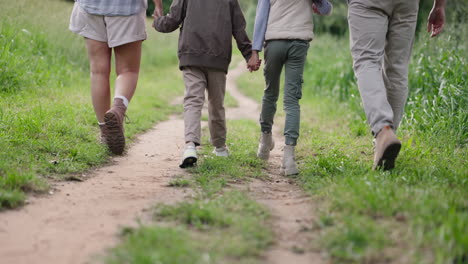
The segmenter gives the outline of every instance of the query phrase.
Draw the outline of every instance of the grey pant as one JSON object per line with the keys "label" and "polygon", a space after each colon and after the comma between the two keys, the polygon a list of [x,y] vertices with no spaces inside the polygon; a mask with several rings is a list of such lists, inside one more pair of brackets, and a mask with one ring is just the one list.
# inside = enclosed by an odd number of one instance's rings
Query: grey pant
{"label": "grey pant", "polygon": [[221,70],[211,69],[203,67],[183,67],[183,78],[185,83],[184,110],[185,138],[185,142],[194,142],[196,146],[201,144],[201,114],[205,99],[205,89],[208,93],[208,107],[209,119],[208,123],[211,139],[211,143],[216,147],[224,147],[226,142],[226,127],[224,101],[226,81],[226,73]]}
{"label": "grey pant", "polygon": [[374,136],[385,126],[391,126],[396,130],[400,123],[408,95],[408,68],[415,31],[418,10],[419,0],[400,0],[386,1],[364,0],[349,0],[348,17],[350,32],[350,41],[351,51],[354,63],[354,70],[357,80],[365,112]]}
{"label": "grey pant", "polygon": [[271,40],[266,43],[265,50],[265,64],[264,73],[266,85],[262,102],[262,108],[260,118],[261,128],[262,132],[271,132],[272,130],[274,116],[276,112],[277,102],[279,96],[280,82],[280,77],[284,65],[285,68],[285,78],[283,103],[286,116],[284,132],[286,145],[296,145],[299,136],[300,118],[300,109],[299,100],[302,96],[302,87],[304,66],[310,42],[302,40]]}

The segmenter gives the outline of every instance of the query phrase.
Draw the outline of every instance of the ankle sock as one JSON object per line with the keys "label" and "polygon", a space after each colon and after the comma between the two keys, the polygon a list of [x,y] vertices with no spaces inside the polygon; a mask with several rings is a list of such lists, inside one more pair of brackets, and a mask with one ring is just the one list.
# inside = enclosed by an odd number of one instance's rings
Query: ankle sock
{"label": "ankle sock", "polygon": [[128,107],[129,101],[126,97],[121,95],[118,95],[113,98],[115,99],[122,99],[123,103],[127,109]]}

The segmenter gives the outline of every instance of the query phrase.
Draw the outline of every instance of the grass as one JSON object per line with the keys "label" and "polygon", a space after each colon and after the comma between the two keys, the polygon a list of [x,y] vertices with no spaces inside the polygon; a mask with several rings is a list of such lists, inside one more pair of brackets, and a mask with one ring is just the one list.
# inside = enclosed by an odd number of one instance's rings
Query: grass
{"label": "grass", "polygon": [[160,206],[156,209],[154,217],[154,224],[140,227],[133,231],[127,233],[123,238],[123,243],[111,250],[106,259],[105,263],[226,263],[258,263],[260,254],[271,242],[271,232],[266,228],[269,215],[265,210],[253,201],[247,198],[244,193],[235,191],[227,191],[210,200],[198,200],[181,203],[175,206]]}
{"label": "grass", "polygon": [[[349,52],[347,40],[328,36],[319,36],[311,46],[305,72],[302,105],[301,133],[297,156],[302,173],[295,179],[313,198],[318,207],[319,221],[319,235],[313,244],[327,251],[333,263],[464,263],[468,249],[468,240],[464,234],[468,233],[468,203],[466,161],[468,154],[466,148],[466,59],[465,50],[466,36],[449,28],[444,36],[432,43],[422,36],[416,41],[410,76],[411,91],[405,119],[399,132],[404,144],[395,168],[392,172],[370,171],[373,155],[372,140],[360,103],[360,98],[354,79]],[[246,94],[260,101],[264,84],[263,75],[241,77],[238,83]]]}
{"label": "grass", "polygon": [[187,229],[179,227],[168,228],[158,227],[142,227],[138,229],[129,231],[125,236],[125,241],[120,247],[113,249],[111,254],[105,262],[109,264],[128,263],[150,264],[157,263],[177,264],[180,263],[210,263],[208,259],[204,261],[203,254],[201,254],[196,245],[190,238],[190,234]]}
{"label": "grass", "polygon": [[468,60],[466,38],[468,31],[467,22],[447,28],[445,34],[437,39],[427,39],[421,38],[420,43],[415,48],[415,53],[411,70],[414,74],[410,81],[410,86],[414,88],[408,102],[408,110],[411,114],[406,117],[405,124],[413,130],[427,132],[435,139],[446,138],[450,141],[455,139],[459,145],[466,145],[468,141],[468,89]]}
{"label": "grass", "polygon": [[[0,25],[0,103],[2,107],[0,111],[0,176],[0,208],[12,208],[22,205],[28,192],[42,192],[48,189],[48,178],[62,179],[64,174],[79,173],[107,161],[109,156],[105,148],[97,142],[98,129],[90,101],[88,64],[83,39],[67,30],[72,6],[69,2],[48,0],[46,4],[21,0],[2,5]],[[132,122],[126,125],[126,136],[130,141],[137,134],[149,128],[156,122],[164,119],[179,109],[167,103],[174,97],[182,93],[183,89],[177,69],[176,46],[176,36],[156,34],[148,25],[148,40],[143,43],[142,69],[137,91],[127,112]],[[47,7],[48,12],[40,12]]]}
{"label": "grass", "polygon": [[[440,39],[430,41],[421,36],[417,39],[410,71],[410,95],[406,112],[399,134],[403,141],[403,148],[394,170],[390,172],[370,171],[372,156],[371,137],[366,124],[352,70],[347,40],[320,35],[312,44],[306,67],[302,107],[302,124],[297,156],[301,171],[296,180],[313,198],[318,208],[318,235],[313,243],[327,251],[333,263],[465,263],[468,256],[468,203],[466,163],[467,121],[467,107],[466,24],[450,26]],[[1,7],[0,30],[0,150],[0,209],[21,206],[29,193],[47,191],[49,178],[60,178],[66,173],[79,173],[106,161],[109,153],[97,143],[97,127],[89,99],[88,69],[83,40],[66,30],[71,7],[68,2],[47,0],[47,4],[20,0]],[[257,124],[249,121],[228,122],[228,143],[233,155],[228,159],[214,157],[209,147],[203,148],[199,167],[191,169],[191,179],[176,177],[169,185],[179,188],[193,187],[196,194],[193,199],[172,206],[158,205],[153,210],[153,222],[134,229],[125,229],[122,243],[110,251],[104,261],[108,263],[254,263],[261,261],[261,254],[272,242],[269,213],[241,191],[229,187],[253,177],[261,177],[263,163],[255,158]],[[148,27],[149,38],[144,44],[141,76],[138,89],[129,110],[132,123],[126,127],[129,140],[178,109],[167,102],[184,91],[177,68],[175,35],[157,35]],[[257,100],[261,99],[264,84],[261,72],[243,76],[239,82],[243,92]],[[226,104],[234,106],[235,102],[227,95]]]}
{"label": "grass", "polygon": [[225,107],[234,108],[239,106],[239,105],[236,99],[228,92],[226,92],[225,97],[224,103]]}
{"label": "grass", "polygon": [[[261,177],[263,163],[255,157],[256,145],[250,143],[256,141],[256,124],[249,121],[233,121],[228,123],[228,144],[232,154],[229,159],[213,156],[207,139],[204,135],[204,146],[199,155],[200,159],[199,166],[190,170],[191,177],[175,177],[169,184],[174,187],[192,187],[196,194],[193,199],[173,205],[158,204],[152,211],[153,221],[127,233],[121,244],[110,251],[106,258],[106,263],[174,263],[260,263],[262,252],[271,245],[273,237],[270,227],[270,215],[268,211],[250,198],[246,192],[232,187],[232,184],[239,184],[246,183],[250,177]],[[171,234],[163,245],[166,234]],[[188,262],[184,256],[191,257]]]}
{"label": "grass", "polygon": [[[313,103],[316,119],[303,118],[302,140],[298,148],[298,157],[302,161],[301,174],[297,181],[319,201],[323,201],[322,210],[323,217],[332,223],[324,227],[323,245],[337,262],[366,263],[379,262],[375,259],[384,257],[394,263],[446,263],[465,253],[468,245],[462,234],[466,233],[468,216],[465,209],[467,204],[467,189],[465,161],[466,149],[442,146],[405,134],[403,142],[404,146],[397,163],[397,167],[391,172],[379,172],[370,171],[372,160],[372,145],[369,137],[358,136],[351,130],[347,129],[349,120],[345,119],[346,110],[332,107],[331,102],[321,99],[302,104]],[[342,125],[326,122],[331,118]],[[328,125],[333,125],[333,131],[329,131]]]}

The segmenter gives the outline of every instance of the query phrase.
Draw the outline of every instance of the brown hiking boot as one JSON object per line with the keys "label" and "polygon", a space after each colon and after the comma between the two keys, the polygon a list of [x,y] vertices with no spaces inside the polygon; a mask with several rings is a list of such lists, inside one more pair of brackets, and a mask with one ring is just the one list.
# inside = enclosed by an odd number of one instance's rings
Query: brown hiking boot
{"label": "brown hiking boot", "polygon": [[126,110],[125,106],[122,99],[116,98],[114,100],[114,104],[109,111],[106,112],[104,118],[106,129],[104,129],[104,136],[109,149],[113,154],[120,155],[123,153],[125,145],[124,128],[123,124]]}
{"label": "brown hiking boot", "polygon": [[383,166],[383,170],[388,170],[393,169],[395,165],[395,161],[398,155],[401,148],[401,143],[396,136],[393,130],[390,126],[385,126],[377,135],[375,142],[374,157],[374,164],[372,169],[375,170],[380,168]]}
{"label": "brown hiking boot", "polygon": [[107,144],[107,142],[106,135],[108,134],[106,125],[104,124],[99,124],[100,132],[100,143],[103,144]]}

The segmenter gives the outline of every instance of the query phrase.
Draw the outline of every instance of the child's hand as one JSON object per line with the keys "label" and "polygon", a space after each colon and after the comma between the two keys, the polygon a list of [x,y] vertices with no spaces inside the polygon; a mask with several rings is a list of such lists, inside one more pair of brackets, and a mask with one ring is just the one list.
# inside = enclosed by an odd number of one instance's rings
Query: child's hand
{"label": "child's hand", "polygon": [[247,68],[248,68],[250,72],[255,71],[256,71],[260,68],[261,62],[258,55],[258,51],[254,50],[253,52],[252,50],[252,55],[247,64]]}

